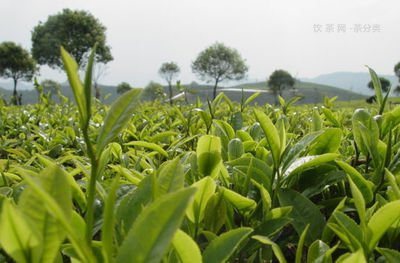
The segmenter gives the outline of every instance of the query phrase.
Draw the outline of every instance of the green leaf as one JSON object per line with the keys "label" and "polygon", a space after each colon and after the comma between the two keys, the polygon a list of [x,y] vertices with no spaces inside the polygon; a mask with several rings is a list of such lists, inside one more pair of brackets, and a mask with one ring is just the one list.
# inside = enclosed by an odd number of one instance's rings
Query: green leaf
{"label": "green leaf", "polygon": [[309,244],[313,241],[317,239],[321,236],[323,229],[325,225],[325,221],[324,217],[317,206],[307,198],[295,191],[290,189],[281,189],[278,191],[278,195],[279,203],[283,206],[292,206],[293,208],[291,216],[294,220],[292,224],[298,234],[301,235],[305,228],[308,224],[310,225],[308,234],[305,242]]}
{"label": "green leaf", "polygon": [[337,128],[328,128],[330,129],[326,129],[322,134],[321,133],[309,149],[308,154],[311,155],[316,155],[328,153],[334,153],[339,149],[342,137],[342,133],[341,129]]}
{"label": "green leaf", "polygon": [[87,110],[88,109],[87,102],[86,93],[83,85],[79,77],[78,70],[79,72],[79,66],[71,55],[61,46],[61,57],[63,61],[64,67],[67,74],[70,85],[73,91],[74,97],[78,107],[78,110],[80,115],[81,127],[85,128],[89,122],[90,114]]}
{"label": "green leaf", "polygon": [[365,179],[358,171],[348,164],[342,161],[336,161],[336,162],[342,170],[346,172],[362,194],[366,204],[372,201],[373,197],[373,183]]}
{"label": "green leaf", "polygon": [[369,234],[369,239],[368,246],[371,252],[375,248],[378,243],[380,239],[393,223],[400,219],[400,212],[399,214],[400,206],[400,200],[390,202],[378,209],[376,213],[372,215],[371,219],[369,221],[367,226],[370,231]]}
{"label": "green leaf", "polygon": [[123,145],[130,146],[137,146],[149,149],[157,152],[162,155],[166,157],[168,157],[168,153],[161,147],[158,145],[154,143],[151,143],[143,141],[132,141],[128,143],[126,143]]}
{"label": "green leaf", "polygon": [[380,254],[384,256],[384,257],[388,263],[400,263],[400,252],[396,250],[385,248],[376,248],[376,249]]}
{"label": "green leaf", "polygon": [[295,161],[288,167],[283,175],[286,179],[286,180],[290,180],[291,176],[303,172],[307,170],[325,163],[330,162],[334,160],[339,157],[339,155],[334,153],[327,153],[325,154],[318,155],[312,156],[307,156],[299,158]]}
{"label": "green leaf", "polygon": [[280,162],[281,147],[285,147],[280,145],[280,137],[278,132],[276,128],[268,116],[263,112],[258,110],[254,110],[254,112],[256,119],[260,124],[262,129],[264,132],[270,150],[271,150],[275,166],[276,167],[278,167]]}
{"label": "green leaf", "polygon": [[293,146],[289,146],[285,149],[288,149],[287,153],[283,155],[282,162],[282,171],[286,171],[287,167],[292,163],[308,149],[308,148],[322,133],[322,131],[318,131],[316,132],[310,133],[306,135],[302,138]]}
{"label": "green leaf", "polygon": [[198,161],[198,166],[199,172],[205,176],[211,175],[216,168],[219,164],[221,160],[221,143],[220,138],[215,136],[209,135],[203,135],[199,140],[197,146],[197,152],[196,150]]}
{"label": "green leaf", "polygon": [[223,198],[230,203],[237,209],[242,212],[246,212],[253,211],[256,207],[257,205],[255,201],[251,199],[245,197],[235,192],[224,187],[220,187],[223,192]]}
{"label": "green leaf", "polygon": [[357,146],[366,157],[368,153],[368,149],[364,140],[362,136],[362,131],[360,125],[361,124],[368,128],[368,132],[372,134],[372,138],[373,136],[377,141],[379,138],[379,129],[377,124],[373,119],[371,115],[367,110],[363,109],[356,109],[352,117],[352,124],[354,140],[355,141]]}
{"label": "green leaf", "polygon": [[350,187],[355,205],[356,209],[358,213],[359,217],[362,227],[365,227],[366,221],[366,206],[365,201],[361,192],[359,189],[352,180],[350,176],[348,176],[348,180],[350,185]]}
{"label": "green leaf", "polygon": [[[362,250],[365,246],[364,245],[364,238],[363,233],[360,227],[356,224],[354,220],[353,220],[345,214],[339,211],[336,211],[333,215],[333,216],[340,227],[341,233],[345,235],[346,235],[346,239],[342,239],[350,248],[350,249],[354,252],[361,248]],[[332,230],[334,230],[336,234],[338,234],[337,229],[333,228]],[[341,237],[343,236],[339,235],[337,236]]]}
{"label": "green leaf", "polygon": [[375,71],[367,66],[366,67],[368,68],[369,72],[373,85],[375,93],[376,98],[378,103],[380,106],[383,105],[383,99],[381,83],[379,78]]}
{"label": "green leaf", "polygon": [[[322,263],[326,261],[324,259],[326,254],[328,252],[330,248],[327,244],[320,240],[316,240],[309,246],[307,256],[307,263]],[[330,261],[327,262],[331,262],[331,259]]]}
{"label": "green leaf", "polygon": [[212,263],[220,263],[227,262],[228,260],[238,247],[241,242],[253,231],[251,228],[244,227],[231,230],[222,234],[216,238],[212,240],[203,253],[203,262]]}
{"label": "green leaf", "polygon": [[347,253],[338,258],[337,263],[363,263],[367,262],[362,250],[361,249],[356,252],[352,253]]}
{"label": "green leaf", "polygon": [[322,124],[322,120],[320,114],[319,115],[318,109],[314,109],[316,110],[313,110],[312,121],[312,129],[311,129],[313,132],[321,130],[323,125]]}
{"label": "green leaf", "polygon": [[139,98],[140,90],[136,89],[132,89],[121,96],[113,103],[104,120],[104,124],[100,129],[99,134],[97,140],[97,152],[98,158],[102,151],[108,143],[112,141],[121,131],[125,126],[132,116],[135,109],[137,99]]}
{"label": "green leaf", "polygon": [[252,94],[252,95],[248,97],[244,103],[244,106],[247,106],[248,105],[253,101],[259,96],[262,94],[260,92],[256,92]]}
{"label": "green leaf", "polygon": [[34,262],[30,255],[32,248],[39,247],[41,243],[39,239],[32,230],[31,226],[28,225],[21,212],[17,210],[11,202],[6,199],[4,199],[2,203],[2,210],[0,216],[0,243],[2,248],[17,262]]}
{"label": "green leaf", "polygon": [[106,262],[113,262],[113,254],[114,244],[113,246],[114,234],[115,218],[114,209],[116,201],[116,194],[119,184],[119,176],[116,176],[113,180],[109,191],[107,197],[105,205],[103,217],[102,236],[102,250],[104,258],[107,259]]}
{"label": "green leaf", "polygon": [[271,197],[269,193],[263,185],[259,183],[252,179],[251,181],[259,190],[261,198],[263,205],[263,209],[264,213],[262,214],[266,215],[269,211],[272,206],[272,201]]}
{"label": "green leaf", "polygon": [[333,124],[333,126],[340,128],[341,126],[340,122],[337,119],[334,115],[332,111],[330,109],[323,107],[321,107],[321,110],[324,114],[327,120]]}
{"label": "green leaf", "polygon": [[180,163],[179,158],[175,158],[174,160],[168,161],[161,165],[158,171],[158,190],[157,194],[160,196],[169,193],[182,189],[184,185],[184,174],[183,167]]}
{"label": "green leaf", "polygon": [[121,237],[118,239],[123,239],[128,232],[134,222],[145,206],[152,200],[153,192],[153,179],[155,182],[154,176],[146,176],[140,183],[136,189],[130,192],[124,196],[118,205],[116,209],[116,223],[118,227]]}
{"label": "green leaf", "polygon": [[176,231],[174,238],[173,236],[172,244],[179,258],[182,263],[202,263],[202,256],[199,248],[196,242],[187,234],[183,231],[178,229],[177,233]]}
{"label": "green leaf", "polygon": [[92,77],[94,61],[96,52],[97,45],[96,43],[94,47],[93,47],[87,63],[87,65],[84,83],[85,94],[86,102],[86,110],[89,116],[91,115],[91,104],[92,96],[91,98],[92,82]]}
{"label": "green leaf", "polygon": [[[67,236],[71,243],[76,253],[81,260],[89,262],[94,262],[94,257],[91,250],[84,241],[82,233],[77,233],[77,231],[73,229],[71,225],[69,213],[72,213],[72,209],[67,209],[68,203],[63,204],[59,204],[57,200],[52,196],[54,190],[54,193],[59,193],[60,189],[57,188],[64,188],[68,186],[67,180],[64,178],[65,182],[57,177],[61,177],[63,173],[54,172],[50,172],[51,176],[47,177],[46,183],[41,183],[34,179],[29,173],[25,173],[21,169],[21,174],[25,181],[34,191],[41,202],[48,210],[52,216],[56,218],[57,220],[62,226],[66,232]],[[55,169],[56,172],[58,168],[53,166],[45,169]],[[45,189],[54,189],[50,193]]]}
{"label": "green leaf", "polygon": [[240,171],[248,177],[252,179],[258,183],[263,185],[267,191],[271,192],[272,184],[272,170],[270,166],[266,162],[252,156],[243,155],[243,156],[227,163],[230,165],[236,170]]}
{"label": "green leaf", "polygon": [[231,140],[228,145],[228,157],[230,161],[233,160],[240,158],[243,154],[244,152],[244,148],[243,143],[240,139],[236,138],[235,138]]}
{"label": "green leaf", "polygon": [[302,262],[303,248],[305,240],[309,227],[309,225],[308,224],[302,233],[298,242],[298,243],[296,251],[295,263],[300,263]]}
{"label": "green leaf", "polygon": [[195,195],[194,200],[188,208],[186,212],[186,215],[190,221],[197,224],[202,221],[204,217],[204,213],[207,203],[214,193],[216,188],[216,184],[211,177],[206,177],[191,185],[198,190]]}
{"label": "green leaf", "polygon": [[209,200],[205,209],[204,216],[204,228],[209,230],[215,233],[219,233],[218,232],[225,223],[226,222],[227,214],[227,209],[222,193],[215,193]]}
{"label": "green leaf", "polygon": [[195,188],[188,188],[166,195],[158,199],[144,209],[133,224],[120,248],[115,262],[155,263],[159,263],[168,249],[175,234],[180,226],[186,210],[194,195],[196,190]]}
{"label": "green leaf", "polygon": [[271,245],[272,247],[272,249],[276,257],[280,263],[285,263],[287,262],[279,246],[268,238],[268,237],[256,235],[254,236],[252,236],[252,238],[266,245]]}
{"label": "green leaf", "polygon": [[[43,203],[42,200],[32,188],[28,187],[22,194],[18,206],[19,210],[22,211],[31,228],[37,231],[40,241],[42,245],[42,249],[34,252],[33,256],[36,262],[53,262],[59,252],[59,248],[66,236],[66,233],[64,228],[46,207]],[[36,177],[34,179],[41,188],[48,193],[62,210],[64,218],[69,221],[71,217],[72,210],[71,189],[68,180],[69,175],[57,166],[53,164],[46,168]]]}

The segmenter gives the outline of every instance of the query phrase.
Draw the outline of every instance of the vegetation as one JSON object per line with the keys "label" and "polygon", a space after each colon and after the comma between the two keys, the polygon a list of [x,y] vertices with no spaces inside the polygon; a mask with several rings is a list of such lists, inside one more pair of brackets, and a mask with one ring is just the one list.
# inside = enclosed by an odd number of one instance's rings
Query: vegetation
{"label": "vegetation", "polygon": [[[379,79],[382,90],[382,91],[387,92],[389,89],[391,85],[390,81],[385,78],[381,77]],[[368,84],[368,88],[372,89],[373,91],[374,87],[372,79]]]}
{"label": "vegetation", "polygon": [[221,43],[215,43],[201,52],[196,59],[192,64],[192,71],[196,74],[203,80],[214,83],[213,92],[213,99],[215,99],[217,95],[217,88],[219,83],[228,80],[239,80],[244,78],[248,69],[248,67],[237,50],[228,47]]}
{"label": "vegetation", "polygon": [[75,58],[80,67],[85,66],[90,49],[97,43],[95,62],[107,63],[113,59],[110,48],[106,43],[106,28],[92,15],[85,11],[80,11],[65,9],[62,12],[48,17],[46,22],[41,22],[32,30],[32,55],[40,65],[47,65],[53,68],[58,68],[63,69],[63,65],[59,48],[60,46],[64,46]]}
{"label": "vegetation", "polygon": [[61,90],[61,84],[56,81],[48,79],[44,80],[43,80],[40,85],[43,87],[43,92],[51,94],[50,95],[50,97],[54,95],[59,93]]}
{"label": "vegetation", "polygon": [[92,99],[92,73],[95,50],[90,55],[84,81],[79,80],[78,63],[62,48],[62,56],[76,104],[67,101],[62,105],[41,103],[22,107],[0,106],[0,144],[0,253],[2,261],[32,262],[254,262],[395,262],[400,256],[400,181],[399,177],[400,107],[390,109],[376,73],[370,69],[377,103],[361,110],[335,106],[335,98],[325,99],[323,107],[293,106],[295,99],[286,101],[281,98],[279,109],[267,104],[256,107],[248,106],[258,93],[237,104],[221,93],[205,106],[199,101],[193,105],[170,105],[159,102],[139,103],[139,89],[131,89],[109,106]]}
{"label": "vegetation", "polygon": [[165,99],[166,95],[164,92],[164,89],[162,85],[158,83],[152,82],[150,82],[144,89],[142,94],[142,98],[145,100],[149,100],[152,101],[161,99],[161,100]]}
{"label": "vegetation", "polygon": [[132,89],[132,88],[128,83],[124,82],[123,82],[119,84],[118,84],[116,88],[118,94],[120,94],[120,95]]}
{"label": "vegetation", "polygon": [[[380,76],[379,81],[380,89],[382,89],[382,91],[387,92],[390,90],[391,86],[391,85],[390,81],[385,78],[381,77]],[[369,103],[376,101],[376,95],[369,97],[366,101]],[[372,79],[371,82],[370,80],[367,86],[374,91],[375,87]]]}
{"label": "vegetation", "polygon": [[267,83],[269,88],[273,93],[276,99],[275,100],[275,105],[279,104],[278,103],[278,96],[282,97],[282,93],[284,89],[287,89],[293,87],[295,83],[295,80],[287,71],[283,70],[275,70],[270,76]]}
{"label": "vegetation", "polygon": [[173,100],[172,99],[173,95],[172,86],[172,82],[178,75],[180,71],[180,69],[176,63],[174,62],[165,62],[167,63],[163,63],[160,68],[159,71],[160,76],[167,81],[169,93],[169,100],[171,105],[173,104]]}
{"label": "vegetation", "polygon": [[0,77],[7,78],[12,78],[14,85],[13,93],[12,98],[12,103],[16,105],[21,104],[21,98],[17,92],[17,86],[18,80],[23,79],[28,81],[32,79],[34,74],[36,70],[36,64],[30,55],[29,52],[13,42],[4,42],[0,44]]}

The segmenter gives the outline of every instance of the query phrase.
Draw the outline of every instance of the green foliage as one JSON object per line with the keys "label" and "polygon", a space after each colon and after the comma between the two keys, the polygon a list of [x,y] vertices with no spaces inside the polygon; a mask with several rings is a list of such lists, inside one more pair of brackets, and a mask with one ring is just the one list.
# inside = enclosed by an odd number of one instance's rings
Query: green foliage
{"label": "green foliage", "polygon": [[228,47],[221,43],[215,43],[207,48],[201,52],[196,59],[192,64],[192,71],[199,76],[199,78],[208,82],[214,82],[213,98],[216,99],[216,92],[218,84],[226,80],[239,80],[244,78],[248,68],[238,51],[229,47]]}
{"label": "green foliage", "polygon": [[233,102],[222,93],[205,105],[170,105],[158,102],[139,103],[139,90],[132,89],[110,106],[95,102],[91,96],[91,77],[95,50],[89,58],[84,81],[79,78],[77,62],[62,48],[65,67],[77,104],[67,101],[62,105],[44,103],[15,108],[1,105],[0,118],[0,258],[8,262],[273,262],[398,262],[400,238],[400,152],[400,107],[388,109],[383,94],[380,106],[363,109],[337,107],[333,99],[326,99],[323,107],[295,106],[289,101],[282,100],[280,109],[268,105],[256,106]]}
{"label": "green foliage", "polygon": [[17,84],[18,80],[23,80],[30,81],[35,73],[37,69],[35,60],[31,56],[28,51],[13,42],[2,42],[0,45],[0,77],[5,78],[12,78],[14,82],[14,89],[13,94],[12,101],[15,105],[22,104],[18,102]]}
{"label": "green foliage", "polygon": [[125,93],[126,92],[127,92],[133,88],[128,84],[129,83],[123,82],[119,84],[118,84],[116,88],[117,93],[120,94],[120,95]]}
{"label": "green foliage", "polygon": [[47,65],[53,68],[63,68],[63,63],[59,51],[59,47],[62,46],[76,59],[77,63],[80,67],[86,64],[88,59],[88,54],[92,47],[97,43],[95,60],[99,62],[106,63],[113,59],[110,51],[110,47],[106,45],[106,28],[91,14],[85,11],[77,11],[68,9],[64,9],[62,12],[49,16],[46,22],[37,24],[32,31],[32,55],[40,65]]}
{"label": "green foliage", "polygon": [[[267,83],[270,90],[271,89],[273,93],[277,98],[278,94],[281,98],[282,97],[282,93],[284,89],[287,89],[293,87],[295,83],[295,79],[288,72],[284,70],[275,70],[270,76]],[[277,100],[276,103],[277,105]]]}
{"label": "green foliage", "polygon": [[[379,80],[382,91],[386,92],[390,89],[389,88],[391,85],[390,81],[385,78],[381,77],[379,77]],[[374,83],[372,79],[367,85],[370,89],[374,90]]]}
{"label": "green foliage", "polygon": [[145,100],[149,100],[153,101],[159,99],[164,99],[166,95],[165,95],[163,86],[160,84],[154,82],[150,82],[144,89],[141,97]]}
{"label": "green foliage", "polygon": [[169,92],[169,99],[171,106],[173,103],[172,99],[173,95],[172,86],[172,81],[179,75],[180,69],[178,65],[174,62],[166,62],[162,64],[158,72],[161,77],[167,81]]}

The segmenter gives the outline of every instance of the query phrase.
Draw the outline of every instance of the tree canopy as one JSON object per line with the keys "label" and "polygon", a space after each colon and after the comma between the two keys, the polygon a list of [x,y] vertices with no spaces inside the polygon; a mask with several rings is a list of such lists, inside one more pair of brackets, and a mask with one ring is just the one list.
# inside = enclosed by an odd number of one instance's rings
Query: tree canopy
{"label": "tree canopy", "polygon": [[17,89],[17,84],[18,80],[22,79],[27,81],[31,80],[36,70],[36,65],[35,61],[31,56],[28,51],[23,48],[19,45],[13,42],[4,42],[0,44],[0,77],[7,78],[12,78],[14,82],[13,98],[12,99],[14,104],[21,104],[18,96]]}
{"label": "tree canopy", "polygon": [[221,43],[215,43],[207,48],[201,52],[196,59],[192,64],[192,71],[199,76],[199,78],[208,82],[214,82],[213,97],[214,99],[216,96],[216,92],[218,84],[223,81],[228,80],[239,80],[244,78],[248,70],[248,67],[243,59],[237,50],[232,48],[228,47]]}
{"label": "tree canopy", "polygon": [[293,87],[295,83],[295,79],[291,76],[291,74],[284,70],[280,69],[279,70],[275,70],[270,76],[267,82],[269,88],[272,91],[276,98],[276,104],[277,102],[277,95],[282,96],[282,91],[286,88]]}
{"label": "tree canopy", "polygon": [[84,65],[87,59],[90,50],[97,42],[96,55],[96,62],[107,63],[113,59],[110,48],[106,43],[106,27],[101,24],[93,15],[85,11],[72,10],[68,9],[64,9],[61,13],[49,16],[46,22],[41,22],[32,30],[32,55],[40,65],[47,65],[53,68],[62,68],[62,63],[60,51],[60,46],[63,46],[75,59],[80,66]]}
{"label": "tree canopy", "polygon": [[[400,82],[400,62],[396,64],[394,68],[395,75],[398,77],[398,81]],[[400,85],[398,85],[394,90],[395,93],[399,95],[400,93]]]}
{"label": "tree canopy", "polygon": [[48,79],[41,81],[41,86],[43,87],[43,91],[46,93],[50,93],[51,96],[58,93],[60,90],[61,92],[61,84],[58,82],[54,80]]}
{"label": "tree canopy", "polygon": [[[390,81],[387,79],[383,77],[378,78],[380,79],[381,87],[384,92],[387,92],[389,89],[391,85]],[[371,79],[368,84],[368,88],[373,89],[374,89],[373,83]]]}
{"label": "tree canopy", "polygon": [[116,87],[117,91],[118,94],[122,94],[132,89],[132,88],[128,83],[124,82],[121,83],[117,85],[119,86]]}
{"label": "tree canopy", "polygon": [[173,97],[172,86],[172,81],[179,75],[180,71],[180,69],[178,65],[174,62],[167,62],[162,64],[158,72],[159,72],[159,74],[163,79],[167,81],[168,86],[169,90],[169,100],[171,105],[173,104],[172,97]]}
{"label": "tree canopy", "polygon": [[162,85],[158,83],[152,82],[150,82],[144,89],[141,96],[145,100],[149,100],[164,99],[165,97],[164,89]]}

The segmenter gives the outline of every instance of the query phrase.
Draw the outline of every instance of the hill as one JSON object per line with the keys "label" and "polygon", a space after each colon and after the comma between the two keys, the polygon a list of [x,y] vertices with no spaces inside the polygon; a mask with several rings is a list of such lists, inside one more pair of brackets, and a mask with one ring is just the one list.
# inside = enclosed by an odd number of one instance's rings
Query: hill
{"label": "hill", "polygon": [[[314,78],[304,78],[300,80],[304,80],[303,81],[332,86],[352,91],[358,93],[366,95],[372,95],[373,91],[367,88],[367,85],[370,80],[370,76],[368,72],[333,72],[335,73],[323,74],[318,76]],[[387,79],[391,82],[393,87],[398,85],[398,78],[394,75],[379,75]]]}
{"label": "hill", "polygon": [[[318,103],[322,102],[325,96],[331,97],[338,96],[338,100],[341,101],[364,99],[364,95],[359,94],[349,91],[326,85],[322,85],[308,82],[296,81],[294,88],[283,92],[283,98],[289,98],[298,95],[304,97],[299,103]],[[219,89],[217,93],[224,92],[231,100],[240,101],[242,96],[242,88],[245,99],[255,92],[261,92],[261,94],[254,102],[261,104],[268,103],[273,104],[275,99],[272,93],[266,89],[267,83],[265,82],[253,83],[243,84],[232,87]],[[194,100],[198,95],[201,99],[212,98],[212,86],[197,85],[193,87],[188,86],[191,91],[195,91],[195,94],[188,94],[188,100]]]}
{"label": "hill", "polygon": [[[295,95],[300,95],[304,97],[300,103],[318,103],[322,101],[324,96],[333,97],[338,95],[338,100],[347,101],[347,100],[364,99],[365,96],[346,90],[327,85],[323,85],[309,82],[300,81],[296,81],[294,88],[283,92],[284,98],[289,98]],[[270,103],[274,103],[274,96],[270,91],[266,89],[266,82],[259,82],[253,83],[242,84],[228,88],[220,87],[217,92],[224,92],[232,101],[240,101],[242,97],[242,88],[245,99],[255,92],[261,92],[261,95],[254,101],[259,104]],[[194,82],[185,86],[189,89],[188,97],[189,101],[194,101],[198,95],[203,101],[208,98],[212,98],[212,87],[208,85],[201,85]],[[115,86],[100,85],[102,100],[105,103],[110,103],[118,97]],[[31,89],[29,90],[19,90],[22,95],[22,103],[24,104],[37,103],[37,92]],[[62,85],[62,93],[69,98],[73,100],[73,95],[70,87],[66,85]],[[0,95],[8,101],[12,94],[12,90],[0,88]],[[174,88],[174,95],[178,95],[178,91]],[[55,100],[57,101],[56,95]]]}

